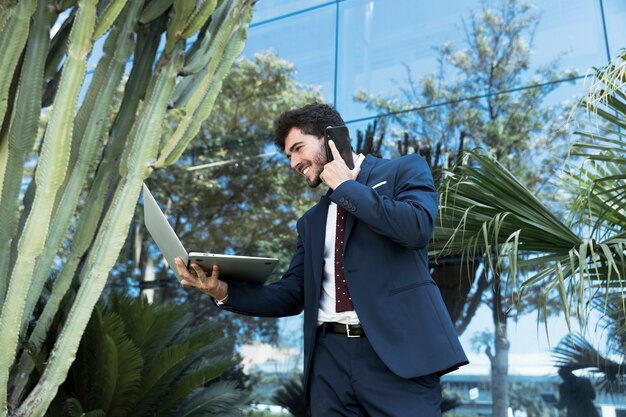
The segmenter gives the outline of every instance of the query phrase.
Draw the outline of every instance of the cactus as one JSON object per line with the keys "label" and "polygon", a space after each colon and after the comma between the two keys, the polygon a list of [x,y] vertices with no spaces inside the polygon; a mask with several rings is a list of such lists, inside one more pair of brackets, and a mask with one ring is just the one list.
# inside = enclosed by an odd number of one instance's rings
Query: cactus
{"label": "cactus", "polygon": [[[43,416],[66,376],[87,323],[126,238],[142,184],[153,169],[165,167],[175,162],[211,111],[225,75],[243,46],[254,3],[250,0],[199,1],[173,0],[134,1],[122,0],[87,0],[71,1],[25,0],[0,9],[0,43],[7,58],[0,65],[0,227],[3,233],[0,248],[0,416]],[[180,112],[185,115],[172,137],[162,139],[167,112]],[[95,41],[104,36],[107,40],[92,77],[86,71]],[[35,309],[47,280],[56,275],[43,312]],[[60,300],[74,287],[76,293],[69,312],[59,311]],[[44,355],[46,366],[42,373],[35,372],[34,358]],[[58,337],[51,327],[54,317],[61,317]],[[58,34],[50,40],[50,27],[60,19]],[[132,63],[128,80],[123,79],[124,69]],[[55,346],[46,358],[43,345]],[[57,275],[58,254],[64,261]],[[49,116],[43,135],[38,132]],[[84,82],[87,94],[80,94]],[[160,38],[166,42],[157,49]]]}

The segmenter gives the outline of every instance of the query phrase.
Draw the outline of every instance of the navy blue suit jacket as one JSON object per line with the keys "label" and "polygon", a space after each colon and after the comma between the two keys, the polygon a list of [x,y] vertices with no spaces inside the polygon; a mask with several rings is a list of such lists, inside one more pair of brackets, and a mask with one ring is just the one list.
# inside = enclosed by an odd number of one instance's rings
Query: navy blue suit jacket
{"label": "navy blue suit jacket", "polygon": [[297,221],[297,248],[287,271],[279,281],[265,286],[244,285],[234,282],[229,283],[229,301],[221,308],[249,315],[275,317],[297,315],[304,309],[304,377],[307,384],[314,349],[321,292],[326,219],[330,199],[348,211],[344,255],[345,276],[355,309],[372,347],[392,372],[406,379],[436,373],[443,374],[468,363],[438,289],[429,273],[427,253],[437,214],[437,194],[429,168],[423,158],[417,155],[411,155],[389,161],[367,155],[356,180],[347,181],[325,196]]}

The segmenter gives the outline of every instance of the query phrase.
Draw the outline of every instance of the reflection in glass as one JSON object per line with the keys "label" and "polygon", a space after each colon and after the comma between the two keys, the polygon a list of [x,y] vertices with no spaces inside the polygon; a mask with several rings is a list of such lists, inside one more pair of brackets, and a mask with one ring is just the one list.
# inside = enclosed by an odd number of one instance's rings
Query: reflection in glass
{"label": "reflection in glass", "polygon": [[[422,76],[438,71],[438,54],[436,48],[451,43],[458,49],[464,49],[466,32],[470,30],[472,11],[479,12],[482,3],[478,1],[434,2],[426,8],[411,0],[398,0],[403,4],[366,0],[354,0],[340,4],[339,50],[337,107],[350,120],[372,115],[371,111],[353,101],[354,94],[360,89],[385,96],[399,95],[408,78],[419,80]],[[607,62],[599,3],[585,0],[544,0],[528,14],[538,13],[540,19],[535,31],[529,70],[523,77],[525,83],[533,83],[535,69],[559,58],[557,73],[562,73],[566,69],[574,69],[583,75],[590,66]]]}
{"label": "reflection in glass", "polygon": [[335,7],[325,7],[302,14],[275,21],[270,24],[251,27],[248,33],[248,38],[243,54],[248,57],[252,57],[254,53],[270,49],[274,50],[279,57],[293,63],[296,69],[296,77],[300,83],[322,87],[322,93],[325,100],[332,103],[334,83]]}
{"label": "reflection in glass", "polygon": [[252,25],[254,25],[270,19],[275,19],[283,16],[301,12],[306,12],[311,8],[327,5],[335,7],[335,0],[300,0],[296,1],[292,0],[262,0],[262,2],[257,3],[253,16]]}
{"label": "reflection in glass", "polygon": [[[415,76],[436,70],[436,55],[433,46],[442,44],[447,41],[460,41],[462,34],[462,23],[458,16],[466,15],[471,8],[479,5],[480,1],[476,0],[468,1],[456,0],[444,2],[430,2],[426,8],[422,3],[409,0],[386,2],[367,0],[357,0],[340,3],[338,99],[337,107],[349,120],[369,114],[359,105],[354,103],[352,98],[357,90],[364,89],[375,94],[387,94],[398,91],[398,86],[407,77],[407,67]],[[457,11],[453,15],[450,10]]]}
{"label": "reflection in glass", "polygon": [[626,22],[626,2],[623,0],[603,0],[604,10],[604,15],[606,19],[607,28],[607,32],[611,57],[613,58],[618,54],[620,50],[626,48],[626,25],[623,23]]}
{"label": "reflection in glass", "polygon": [[548,0],[540,2],[539,9],[541,16],[534,43],[534,63],[539,64],[548,62],[558,55],[563,54],[560,63],[561,68],[573,68],[584,75],[588,69],[593,66],[603,65],[607,59],[603,29],[601,11],[598,1],[578,0]]}

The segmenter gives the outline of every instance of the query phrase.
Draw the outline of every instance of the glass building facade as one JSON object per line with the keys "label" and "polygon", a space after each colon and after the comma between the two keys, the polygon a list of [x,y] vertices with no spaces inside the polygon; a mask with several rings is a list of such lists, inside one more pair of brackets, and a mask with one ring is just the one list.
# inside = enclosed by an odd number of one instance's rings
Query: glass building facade
{"label": "glass building facade", "polygon": [[[324,99],[338,109],[351,129],[363,129],[377,114],[354,101],[354,94],[361,89],[373,94],[392,96],[400,91],[409,69],[413,80],[437,70],[437,54],[435,48],[449,42],[463,48],[465,33],[464,24],[483,4],[496,7],[502,2],[493,0],[486,2],[479,0],[448,0],[429,2],[418,0],[259,0],[249,32],[244,55],[251,56],[256,52],[272,50],[280,57],[293,63],[297,71],[297,78],[301,83],[321,86]],[[540,16],[533,43],[532,67],[543,65],[560,56],[560,69],[574,69],[579,74],[574,84],[569,79],[557,80],[560,85],[552,95],[555,100],[569,99],[584,92],[584,77],[591,68],[605,65],[622,48],[626,47],[626,3],[622,0],[540,0],[535,7]]]}

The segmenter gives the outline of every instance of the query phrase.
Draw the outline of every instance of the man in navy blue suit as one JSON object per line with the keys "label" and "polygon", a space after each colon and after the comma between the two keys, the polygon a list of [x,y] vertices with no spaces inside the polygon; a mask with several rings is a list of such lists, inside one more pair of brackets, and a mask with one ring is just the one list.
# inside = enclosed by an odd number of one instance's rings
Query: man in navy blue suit
{"label": "man in navy blue suit", "polygon": [[440,376],[468,363],[438,289],[429,273],[427,253],[437,214],[437,194],[430,170],[423,158],[415,154],[391,160],[353,154],[354,169],[348,167],[331,141],[330,146],[334,159],[328,163],[323,137],[326,127],[345,125],[339,113],[328,105],[313,104],[281,114],[276,127],[276,142],[290,159],[291,167],[304,177],[309,186],[315,187],[323,183],[329,187],[329,192],[297,221],[297,247],[288,270],[279,281],[268,285],[258,286],[219,280],[219,267],[214,266],[209,276],[195,263],[189,271],[179,259],[176,266],[183,279],[182,284],[195,287],[213,297],[221,308],[242,314],[272,317],[296,315],[304,310],[304,376],[307,401],[314,417],[352,416],[427,417],[440,416],[441,389]]}

